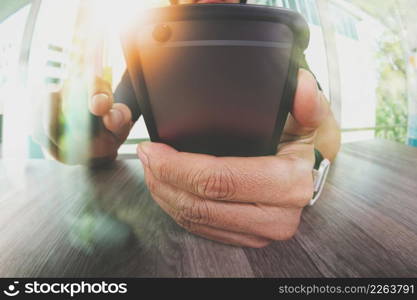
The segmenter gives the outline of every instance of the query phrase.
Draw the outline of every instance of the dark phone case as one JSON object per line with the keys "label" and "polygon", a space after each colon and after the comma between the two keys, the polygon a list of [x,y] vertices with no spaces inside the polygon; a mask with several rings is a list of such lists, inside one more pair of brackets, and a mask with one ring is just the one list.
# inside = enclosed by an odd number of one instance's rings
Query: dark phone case
{"label": "dark phone case", "polygon": [[298,13],[286,9],[253,5],[225,4],[199,4],[168,7],[150,10],[137,21],[125,34],[122,41],[128,69],[139,105],[152,141],[166,143],[181,151],[210,154],[218,156],[252,156],[271,155],[275,153],[288,114],[291,109],[296,86],[299,61],[309,41],[308,25]]}

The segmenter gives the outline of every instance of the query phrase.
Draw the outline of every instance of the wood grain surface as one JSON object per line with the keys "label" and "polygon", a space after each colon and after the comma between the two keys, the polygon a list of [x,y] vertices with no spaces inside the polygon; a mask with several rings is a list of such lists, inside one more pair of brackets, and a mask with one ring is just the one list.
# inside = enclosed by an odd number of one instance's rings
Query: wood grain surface
{"label": "wood grain surface", "polygon": [[65,166],[54,161],[32,160],[25,162],[0,160],[0,277],[294,277],[417,277],[417,149],[381,140],[374,140],[344,145],[331,171],[321,199],[312,207],[305,208],[299,230],[293,239],[283,242],[276,242],[263,249],[238,248],[217,243],[189,234],[178,226],[154,203],[144,183],[142,167],[138,160],[120,160],[106,169],[91,170],[81,166]]}

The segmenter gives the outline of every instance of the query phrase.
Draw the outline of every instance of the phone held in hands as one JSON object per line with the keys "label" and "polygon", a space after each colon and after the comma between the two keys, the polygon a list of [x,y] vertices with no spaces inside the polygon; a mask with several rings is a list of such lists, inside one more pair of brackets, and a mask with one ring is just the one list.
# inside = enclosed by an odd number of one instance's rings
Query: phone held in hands
{"label": "phone held in hands", "polygon": [[296,87],[299,62],[309,42],[309,29],[303,17],[296,12],[281,8],[252,5],[226,4],[207,4],[203,5],[184,5],[152,9],[136,20],[124,35],[122,41],[128,70],[140,108],[152,141],[166,143],[181,151],[209,154],[219,156],[259,156],[275,154],[284,125],[291,108]]}

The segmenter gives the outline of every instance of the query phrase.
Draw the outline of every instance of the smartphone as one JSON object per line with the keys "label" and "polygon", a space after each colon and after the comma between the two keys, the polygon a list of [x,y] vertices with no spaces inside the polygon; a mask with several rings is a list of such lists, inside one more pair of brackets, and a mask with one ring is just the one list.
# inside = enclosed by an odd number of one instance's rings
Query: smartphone
{"label": "smartphone", "polygon": [[209,154],[219,156],[262,156],[275,154],[286,119],[291,110],[296,87],[299,62],[309,42],[309,32],[307,24],[301,15],[296,12],[282,8],[253,5],[227,4],[192,4],[151,9],[136,19],[122,37],[122,42],[128,70],[140,108],[152,141],[165,143],[181,151]]}

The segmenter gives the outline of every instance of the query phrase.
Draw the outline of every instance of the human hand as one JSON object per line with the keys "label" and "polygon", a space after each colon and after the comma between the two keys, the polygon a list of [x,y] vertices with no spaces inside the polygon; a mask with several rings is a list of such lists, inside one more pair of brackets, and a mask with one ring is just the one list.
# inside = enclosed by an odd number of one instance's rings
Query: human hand
{"label": "human hand", "polygon": [[[97,76],[87,87],[88,91],[77,96],[75,91],[80,87],[65,84],[62,90],[49,94],[43,102],[39,113],[40,117],[36,125],[35,138],[55,159],[68,164],[83,164],[98,165],[112,161],[116,158],[118,148],[126,139],[133,124],[131,110],[124,104],[114,102],[111,84]],[[88,103],[79,98],[88,98]]]}
{"label": "human hand", "polygon": [[263,247],[275,240],[285,240],[291,238],[297,230],[303,208],[308,204],[313,195],[314,138],[317,130],[329,114],[328,104],[319,90],[313,76],[305,70],[300,70],[292,113],[289,117],[277,152],[275,156],[256,157],[217,157],[208,155],[180,152],[164,144],[145,142],[138,146],[138,154],[144,166],[146,182],[154,200],[181,226],[193,233],[214,240],[229,244],[256,248]]}

